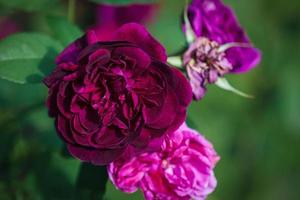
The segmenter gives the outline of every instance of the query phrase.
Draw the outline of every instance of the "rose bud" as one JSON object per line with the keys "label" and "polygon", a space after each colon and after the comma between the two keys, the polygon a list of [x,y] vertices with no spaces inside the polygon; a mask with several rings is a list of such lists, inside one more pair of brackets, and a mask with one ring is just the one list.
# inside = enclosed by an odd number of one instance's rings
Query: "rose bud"
{"label": "rose bud", "polygon": [[[231,9],[223,4],[221,0],[193,0],[187,9],[186,18],[184,26],[187,38],[191,38],[190,45],[183,57],[183,66],[186,68],[188,77],[192,87],[195,100],[200,100],[205,94],[207,84],[215,83],[220,86],[221,83],[219,82],[224,75],[230,73],[243,73],[248,71],[257,65],[261,59],[260,51],[252,46],[248,37],[242,28],[239,24],[235,15]],[[230,90],[244,96],[247,96],[231,87]],[[224,84],[228,84],[227,80]]]}
{"label": "rose bud", "polygon": [[68,46],[56,59],[57,67],[44,81],[49,89],[49,96],[47,102],[50,116],[54,117],[58,134],[64,140],[71,155],[83,161],[91,162],[96,165],[106,165],[120,156],[130,145],[141,149],[146,148],[149,141],[156,140],[158,147],[161,136],[177,129],[186,118],[186,109],[192,98],[191,87],[181,72],[167,65],[165,49],[151,36],[143,26],[133,23],[121,26],[116,32],[111,33],[111,39],[104,41],[100,41],[95,31],[91,31]]}
{"label": "rose bud", "polygon": [[117,160],[111,163],[108,167],[108,172],[110,179],[117,188],[124,192],[131,193],[140,189],[144,194],[146,200],[188,200],[192,199],[203,200],[215,189],[217,183],[213,170],[219,158],[212,145],[201,135],[196,131],[188,128],[185,123],[178,130],[167,134],[160,150],[154,151],[150,151],[134,156],[130,155],[136,151],[129,151]]}

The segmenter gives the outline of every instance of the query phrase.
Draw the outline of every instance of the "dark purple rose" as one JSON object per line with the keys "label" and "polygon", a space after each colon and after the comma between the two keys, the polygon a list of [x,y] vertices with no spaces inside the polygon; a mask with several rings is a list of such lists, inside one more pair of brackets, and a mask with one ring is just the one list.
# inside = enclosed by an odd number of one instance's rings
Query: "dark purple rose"
{"label": "dark purple rose", "polygon": [[192,86],[195,99],[200,99],[204,96],[206,88],[205,85],[209,83],[213,83],[220,77],[227,73],[240,73],[247,72],[258,64],[262,58],[259,50],[252,47],[250,42],[246,34],[239,24],[232,10],[223,4],[221,0],[193,0],[188,9],[188,19],[197,38],[184,55],[184,65],[187,69],[189,78]]}
{"label": "dark purple rose", "polygon": [[158,4],[143,4],[121,5],[115,5],[103,4],[99,4],[96,8],[96,23],[93,29],[98,33],[101,38],[99,39],[105,39],[109,38],[112,31],[114,31],[124,24],[135,22],[133,23],[147,24],[153,20],[154,16],[158,9]]}
{"label": "dark purple rose", "polygon": [[[186,109],[192,98],[192,93],[190,85],[181,72],[166,65],[166,55],[165,50],[147,31],[143,26],[134,23],[130,23],[123,26],[111,35],[110,39],[106,41],[100,41],[97,34],[93,31],[89,31],[84,36],[68,46],[56,59],[57,67],[44,81],[49,89],[49,96],[47,102],[50,116],[55,117],[57,130],[62,139],[66,142],[69,152],[80,160],[90,162],[97,165],[105,165],[119,157],[129,146],[144,149],[150,141],[157,140],[163,135],[176,130],[186,118]],[[157,143],[157,148],[161,144]]]}

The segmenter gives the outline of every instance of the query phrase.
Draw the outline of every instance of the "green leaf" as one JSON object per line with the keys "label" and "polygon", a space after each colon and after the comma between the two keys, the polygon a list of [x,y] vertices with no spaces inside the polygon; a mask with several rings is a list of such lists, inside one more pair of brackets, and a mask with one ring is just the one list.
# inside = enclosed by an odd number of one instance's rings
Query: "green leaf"
{"label": "green leaf", "polygon": [[95,199],[100,200],[104,198],[105,191],[108,178],[107,169],[106,171],[106,166],[95,166],[88,163],[82,163],[78,177],[76,186],[77,196],[78,199]]}
{"label": "green leaf", "polygon": [[186,39],[189,44],[193,43],[196,39],[197,37],[193,29],[189,19],[188,18],[188,7],[187,5],[184,12],[184,16],[185,30],[186,28],[185,33]]}
{"label": "green leaf", "polygon": [[81,29],[74,24],[70,22],[66,19],[62,17],[52,16],[47,18],[48,25],[53,35],[53,37],[60,41],[64,46],[68,45],[76,39],[80,37],[83,33]]}
{"label": "green leaf", "polygon": [[45,75],[52,71],[54,64],[54,60],[58,53],[62,50],[62,46],[56,41],[48,36],[42,34],[36,33],[18,33],[10,36],[0,42],[0,78],[2,78],[13,82],[22,84],[27,83],[33,83],[40,82]]}
{"label": "green leaf", "polygon": [[172,57],[168,57],[167,61],[170,65],[180,68],[184,67],[183,66],[182,58],[179,56],[170,56]]}
{"label": "green leaf", "polygon": [[35,11],[43,10],[45,11],[49,10],[50,11],[52,10],[48,8],[51,8],[57,5],[58,4],[58,0],[0,0],[0,7],[4,7],[8,8],[21,10],[30,12]]}
{"label": "green leaf", "polygon": [[186,123],[190,128],[197,129],[197,126],[195,122],[191,116],[187,116],[186,121]]}
{"label": "green leaf", "polygon": [[230,84],[225,78],[218,78],[218,79],[215,84],[219,87],[225,90],[230,91],[236,94],[246,98],[254,98],[253,96],[245,93],[238,90],[232,86]]}
{"label": "green leaf", "polygon": [[141,4],[154,3],[159,1],[157,0],[89,0],[95,3],[101,3],[114,4],[119,5],[134,4],[138,3]]}
{"label": "green leaf", "polygon": [[61,149],[60,155],[65,158],[72,158],[72,157],[69,152],[66,146],[67,145],[63,145]]}

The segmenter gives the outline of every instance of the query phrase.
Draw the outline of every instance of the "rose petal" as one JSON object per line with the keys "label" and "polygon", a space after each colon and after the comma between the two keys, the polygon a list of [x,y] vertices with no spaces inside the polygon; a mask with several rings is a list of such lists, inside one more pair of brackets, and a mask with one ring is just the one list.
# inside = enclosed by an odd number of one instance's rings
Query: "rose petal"
{"label": "rose petal", "polygon": [[[219,159],[211,144],[195,130],[188,128],[184,122],[175,132],[168,133],[164,139],[160,149],[147,149],[141,152],[137,149],[132,147],[128,148],[126,153],[122,155],[119,159],[111,163],[108,168],[109,177],[117,188],[125,192],[132,192],[139,188],[144,193],[145,199],[151,200],[156,199],[166,200],[197,199],[203,200],[216,188],[216,181],[213,170],[215,166],[214,160]],[[137,176],[135,180],[131,178]]]}
{"label": "rose petal", "polygon": [[65,63],[72,62],[76,61],[79,54],[82,49],[87,45],[86,36],[84,36],[78,39],[74,42],[69,45],[58,55],[55,61],[57,65],[62,64],[60,63]]}
{"label": "rose petal", "polygon": [[93,138],[92,139],[91,137],[92,141],[90,141],[99,147],[106,148],[114,148],[123,147],[126,142],[129,139],[125,137],[121,134],[117,128],[111,127],[105,127],[105,126],[95,134]]}
{"label": "rose petal", "polygon": [[85,162],[89,162],[95,165],[106,165],[121,156],[124,151],[126,147],[117,149],[98,149],[82,147],[77,145],[68,144],[67,147],[71,155]]}
{"label": "rose petal", "polygon": [[233,66],[240,66],[238,67],[233,68],[232,72],[235,73],[244,73],[250,70],[259,64],[261,60],[261,51],[255,48],[231,48],[233,49],[229,49],[226,53],[226,56],[230,63],[232,63]]}
{"label": "rose petal", "polygon": [[98,38],[102,41],[106,41],[112,39],[112,35],[111,33],[118,29],[121,26],[126,23],[133,22],[144,24],[150,21],[154,15],[156,11],[158,6],[155,4],[142,4],[121,6],[101,4],[96,7],[96,23],[93,28],[97,33]]}
{"label": "rose petal", "polygon": [[[242,28],[239,23],[236,16],[231,8],[223,4],[221,0],[193,0],[188,9],[188,15],[192,25],[194,31],[198,37],[206,37],[219,43],[220,44],[224,44],[232,42],[247,43],[251,43],[247,35]],[[232,48],[226,51],[228,55],[228,60],[232,63],[233,67],[232,72],[237,73],[241,73],[246,72],[253,68],[259,63],[261,59],[261,55],[258,49],[252,48]]]}
{"label": "rose petal", "polygon": [[74,141],[70,127],[70,122],[65,118],[61,115],[58,115],[56,121],[55,121],[57,129],[58,132],[61,137],[69,143],[74,143]]}
{"label": "rose petal", "polygon": [[176,94],[172,91],[170,91],[165,94],[165,98],[162,106],[157,108],[153,107],[144,107],[143,110],[143,114],[145,122],[145,124],[149,127],[156,129],[160,129],[168,127],[173,121],[176,116],[176,109],[178,106],[178,102]]}
{"label": "rose petal", "polygon": [[141,25],[134,23],[128,23],[119,28],[115,34],[114,39],[117,40],[122,40],[131,42],[135,44],[146,52],[155,59],[159,60],[163,62],[166,62],[167,58],[166,51],[163,46],[150,35],[146,28]]}
{"label": "rose petal", "polygon": [[[116,48],[114,52],[117,55],[127,56],[130,58],[135,60],[136,64],[134,67],[138,68],[147,69],[148,66],[150,65],[151,61],[150,57],[141,49],[140,48],[126,47],[118,47],[120,48]],[[130,69],[133,70],[137,70],[135,69]]]}
{"label": "rose petal", "polygon": [[184,107],[186,107],[191,103],[192,99],[192,95],[193,95],[191,87],[189,82],[183,74],[182,72],[177,69],[173,68],[171,68],[173,73],[173,83],[171,87],[173,88],[177,95],[181,105]]}

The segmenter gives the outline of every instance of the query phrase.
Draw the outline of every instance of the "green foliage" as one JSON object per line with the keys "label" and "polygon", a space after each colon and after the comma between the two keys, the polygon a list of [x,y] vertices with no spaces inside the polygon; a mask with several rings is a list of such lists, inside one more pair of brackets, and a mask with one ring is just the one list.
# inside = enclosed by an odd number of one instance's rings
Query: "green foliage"
{"label": "green foliage", "polygon": [[142,192],[139,189],[137,192],[128,194],[116,189],[114,185],[113,185],[111,181],[107,181],[105,194],[104,199],[105,200],[127,200],[125,199],[132,200],[140,200],[144,199],[143,196]]}
{"label": "green foliage", "polygon": [[118,5],[134,4],[140,4],[151,3],[160,2],[157,0],[89,0],[96,3],[104,3]]}
{"label": "green foliage", "polygon": [[30,11],[41,11],[39,10],[47,11],[58,3],[58,0],[0,0],[0,4],[1,8],[2,6],[7,8],[10,9],[14,9],[26,11],[32,12]]}
{"label": "green foliage", "polygon": [[215,84],[217,86],[220,88],[234,93],[245,98],[254,98],[254,97],[250,95],[240,91],[232,86],[227,80],[226,78],[218,78],[218,79]]}
{"label": "green foliage", "polygon": [[80,28],[75,25],[64,18],[62,17],[52,16],[47,18],[48,25],[52,34],[53,34],[53,37],[59,41],[65,46],[69,44],[76,39],[83,35],[83,33],[80,29]]}
{"label": "green foliage", "polygon": [[27,83],[40,82],[44,75],[49,73],[53,68],[55,58],[58,52],[62,50],[62,46],[56,41],[48,36],[42,34],[36,33],[18,33],[7,38],[0,42],[0,77],[7,80],[22,84]]}
{"label": "green foliage", "polygon": [[106,169],[106,166],[96,166],[86,163],[82,163],[81,166],[77,181],[76,188],[77,198],[80,199],[103,200],[104,196],[105,190],[108,177]]}
{"label": "green foliage", "polygon": [[[212,142],[221,158],[216,168],[216,176],[218,180],[218,188],[207,200],[253,200],[294,200],[299,199],[300,193],[298,188],[300,184],[299,157],[300,147],[299,74],[300,29],[299,16],[299,1],[291,0],[282,1],[266,0],[237,1],[233,0],[223,0],[232,6],[251,39],[263,53],[263,62],[259,67],[243,75],[230,75],[226,77],[234,86],[255,96],[255,100],[242,98],[213,86],[209,86],[207,94],[201,102],[193,102],[189,109],[188,124],[199,131]],[[109,200],[121,199],[142,200],[142,193],[127,194],[118,190],[107,180],[104,167],[81,166],[79,161],[69,156],[56,133],[53,120],[47,116],[47,110],[44,105],[47,91],[43,84],[15,84],[0,78],[0,200],[24,199],[35,200],[58,200],[102,198],[105,187],[104,199]],[[48,17],[46,23],[40,18],[47,16],[56,0],[0,0],[1,13],[17,12],[22,11],[21,17],[17,16],[18,22],[23,23],[25,30],[42,30],[55,38],[37,33],[24,33],[13,35],[0,41],[0,77],[20,83],[38,82],[53,69],[55,57],[64,46],[81,35],[81,30],[61,17]],[[170,55],[183,50],[186,44],[185,37],[181,30],[181,17],[186,3],[182,0],[164,0],[161,5],[161,10],[150,28],[151,32],[166,48]],[[83,27],[89,27],[93,24],[82,19],[93,19],[93,14],[87,4],[77,0],[78,5],[76,15],[77,22]],[[105,2],[115,4],[124,4],[134,2],[129,0],[93,0],[93,2]],[[133,1],[141,4],[147,1]],[[26,12],[34,10],[34,14]]]}

